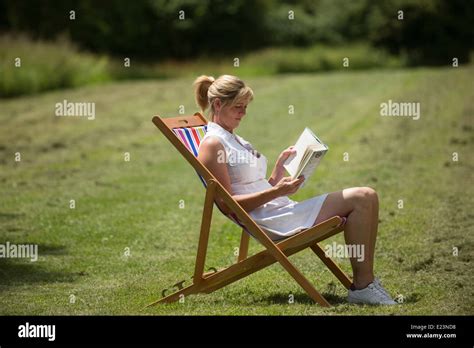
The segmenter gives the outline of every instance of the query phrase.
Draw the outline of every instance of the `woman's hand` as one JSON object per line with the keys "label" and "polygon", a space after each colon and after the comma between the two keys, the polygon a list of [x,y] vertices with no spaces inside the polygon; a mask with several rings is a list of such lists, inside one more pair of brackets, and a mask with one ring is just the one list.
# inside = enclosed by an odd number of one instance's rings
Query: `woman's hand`
{"label": "woman's hand", "polygon": [[286,172],[284,167],[283,166],[286,160],[292,155],[296,153],[295,147],[294,146],[290,146],[281,153],[278,158],[275,164],[275,166],[269,179],[269,183],[273,186],[277,183],[284,177],[285,173]]}
{"label": "woman's hand", "polygon": [[278,169],[284,169],[283,165],[288,158],[289,157],[294,154],[296,154],[296,151],[295,146],[291,146],[286,149],[282,151],[277,160],[275,167]]}
{"label": "woman's hand", "polygon": [[277,192],[278,196],[288,196],[293,194],[297,191],[304,180],[304,176],[301,175],[301,176],[293,180],[291,177],[283,177],[274,187],[275,191]]}

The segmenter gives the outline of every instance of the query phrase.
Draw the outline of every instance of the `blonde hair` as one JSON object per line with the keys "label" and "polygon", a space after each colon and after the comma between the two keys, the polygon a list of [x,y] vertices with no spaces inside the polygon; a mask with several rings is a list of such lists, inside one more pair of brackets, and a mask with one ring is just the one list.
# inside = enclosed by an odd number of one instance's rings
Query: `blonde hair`
{"label": "blonde hair", "polygon": [[222,106],[230,105],[231,106],[243,101],[248,103],[253,100],[253,92],[251,88],[245,85],[245,84],[242,80],[235,76],[229,75],[222,75],[216,79],[211,76],[202,75],[194,81],[195,93],[195,99],[197,104],[203,112],[210,106],[210,116],[212,121],[214,121],[215,110],[214,107],[214,101],[219,98],[222,102]]}

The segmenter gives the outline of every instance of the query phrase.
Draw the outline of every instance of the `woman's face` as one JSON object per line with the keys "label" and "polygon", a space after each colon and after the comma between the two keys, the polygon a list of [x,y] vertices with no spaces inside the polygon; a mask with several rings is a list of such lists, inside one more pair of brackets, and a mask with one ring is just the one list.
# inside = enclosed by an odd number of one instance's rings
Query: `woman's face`
{"label": "woman's face", "polygon": [[222,126],[227,130],[231,132],[238,127],[242,119],[246,114],[247,102],[240,102],[233,105],[227,105],[223,106],[220,100],[216,99],[214,104],[215,110],[215,114],[214,121]]}

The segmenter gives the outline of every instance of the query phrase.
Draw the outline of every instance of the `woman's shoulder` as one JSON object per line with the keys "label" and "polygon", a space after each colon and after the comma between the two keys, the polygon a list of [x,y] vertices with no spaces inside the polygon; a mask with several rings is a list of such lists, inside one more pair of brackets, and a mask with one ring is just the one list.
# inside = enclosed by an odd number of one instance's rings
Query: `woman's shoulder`
{"label": "woman's shoulder", "polygon": [[198,151],[198,159],[205,162],[212,162],[219,161],[220,156],[226,156],[226,148],[218,136],[209,135],[210,136],[203,138],[199,146]]}
{"label": "woman's shoulder", "polygon": [[212,134],[206,134],[206,135],[202,140],[199,146],[200,150],[204,149],[206,151],[210,151],[215,152],[217,151],[225,148],[223,141],[223,139],[217,135]]}
{"label": "woman's shoulder", "polygon": [[214,134],[206,134],[201,141],[200,146],[216,146],[217,144],[221,144],[222,140],[223,139],[219,136]]}

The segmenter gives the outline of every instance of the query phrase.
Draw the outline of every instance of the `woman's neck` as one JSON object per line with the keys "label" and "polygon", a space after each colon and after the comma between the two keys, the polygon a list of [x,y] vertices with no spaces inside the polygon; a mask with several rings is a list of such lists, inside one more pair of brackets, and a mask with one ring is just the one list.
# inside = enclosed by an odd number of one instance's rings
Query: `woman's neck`
{"label": "woman's neck", "polygon": [[230,133],[233,134],[233,129],[230,128],[217,121],[212,121],[217,124],[224,129]]}

